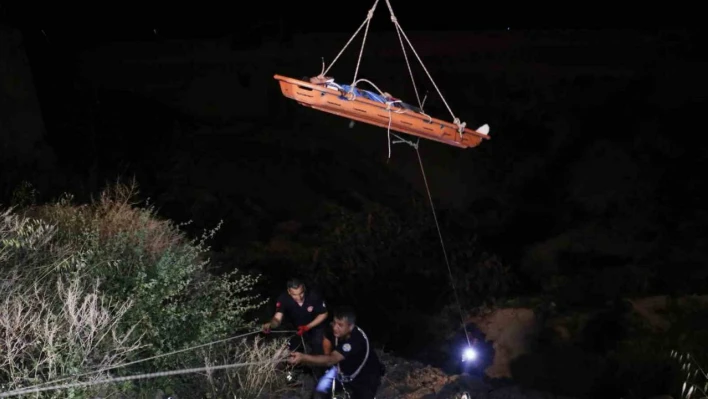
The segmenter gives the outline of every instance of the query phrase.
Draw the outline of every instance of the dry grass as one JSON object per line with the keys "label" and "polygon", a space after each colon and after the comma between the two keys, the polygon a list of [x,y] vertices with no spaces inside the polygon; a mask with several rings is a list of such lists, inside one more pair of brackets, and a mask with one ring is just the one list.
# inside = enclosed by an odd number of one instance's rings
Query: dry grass
{"label": "dry grass", "polygon": [[204,374],[210,386],[210,398],[234,398],[245,399],[262,397],[264,393],[272,394],[285,389],[285,380],[283,368],[279,366],[286,360],[288,353],[286,339],[266,340],[258,335],[254,339],[244,339],[225,350],[213,347],[200,353],[207,367],[217,365],[231,363],[262,363],[262,364],[212,372]]}
{"label": "dry grass", "polygon": [[672,351],[670,355],[681,364],[681,371],[684,373],[685,377],[681,390],[681,399],[708,399],[708,375],[696,360],[690,353],[681,353],[677,351]]}
{"label": "dry grass", "polygon": [[83,278],[81,273],[56,274],[47,279],[41,270],[59,270],[66,264],[80,264],[86,253],[56,242],[55,238],[59,231],[54,224],[15,213],[9,209],[0,212],[0,269],[2,273],[0,285],[0,390],[13,390],[109,367],[122,362],[140,347],[140,338],[132,328],[118,327],[133,304],[131,300],[111,303],[99,290],[99,280]]}
{"label": "dry grass", "polygon": [[32,207],[25,210],[24,216],[45,220],[52,220],[62,226],[62,234],[84,234],[88,227],[93,230],[99,243],[104,244],[110,242],[119,236],[131,241],[134,246],[146,249],[147,254],[156,260],[167,250],[185,244],[185,237],[177,225],[168,220],[161,220],[155,217],[154,209],[150,206],[138,207],[137,197],[139,193],[137,184],[134,180],[127,184],[118,184],[107,186],[101,193],[99,198],[87,205],[72,205],[73,196],[66,194],[55,203]]}
{"label": "dry grass", "polygon": [[99,227],[99,239],[104,240],[122,233],[140,230],[144,233],[141,244],[148,249],[148,253],[157,257],[168,249],[184,243],[184,235],[168,220],[159,220],[153,217],[152,208],[141,209],[133,199],[138,195],[137,183],[133,180],[130,185],[121,185],[117,184],[104,190],[95,205],[95,211],[100,217],[101,223]]}
{"label": "dry grass", "polygon": [[131,305],[131,302],[108,304],[98,291],[98,284],[93,285],[93,290],[85,290],[85,285],[77,278],[72,280],[58,279],[53,291],[37,284],[27,288],[19,284],[3,284],[0,288],[0,360],[0,382],[2,390],[15,390],[69,375],[75,375],[108,367],[123,362],[127,355],[140,347],[140,339],[132,330],[118,331],[115,326]]}
{"label": "dry grass", "polygon": [[[59,380],[67,384],[77,376],[146,357],[218,339],[248,324],[243,315],[258,306],[257,297],[249,292],[259,278],[236,271],[215,277],[208,273],[208,248],[206,244],[218,228],[204,234],[197,240],[190,239],[171,221],[158,219],[152,207],[135,207],[136,184],[118,184],[107,188],[96,200],[84,205],[72,204],[73,196],[65,195],[58,202],[42,205],[30,204],[26,209],[0,211],[0,391],[13,390]],[[152,397],[155,389],[178,391],[193,390],[191,397],[249,398],[280,388],[284,382],[273,359],[282,361],[285,355],[283,343],[256,339],[198,354],[191,351],[181,356],[161,358],[130,369],[130,374],[199,366],[271,360],[269,364],[226,370],[218,370],[201,377],[157,379],[142,383],[99,385],[90,388],[90,394],[113,395],[119,391]],[[71,397],[90,397],[88,388],[71,392],[31,395],[36,398]],[[108,377],[106,372],[94,373],[89,380]]]}

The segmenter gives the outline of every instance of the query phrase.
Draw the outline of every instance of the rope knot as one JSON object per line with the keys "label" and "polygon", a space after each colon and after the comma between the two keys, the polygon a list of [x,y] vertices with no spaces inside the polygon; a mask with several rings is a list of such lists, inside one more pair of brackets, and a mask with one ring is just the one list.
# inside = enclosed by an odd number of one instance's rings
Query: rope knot
{"label": "rope knot", "polygon": [[393,15],[391,15],[391,21],[395,24],[397,24],[398,23],[397,18]]}
{"label": "rope knot", "polygon": [[373,18],[374,10],[373,8],[369,10],[367,15],[367,19],[369,19],[369,20]]}
{"label": "rope knot", "polygon": [[466,122],[461,122],[459,118],[456,117],[453,123],[458,126],[458,131],[461,135],[464,131],[466,126]]}

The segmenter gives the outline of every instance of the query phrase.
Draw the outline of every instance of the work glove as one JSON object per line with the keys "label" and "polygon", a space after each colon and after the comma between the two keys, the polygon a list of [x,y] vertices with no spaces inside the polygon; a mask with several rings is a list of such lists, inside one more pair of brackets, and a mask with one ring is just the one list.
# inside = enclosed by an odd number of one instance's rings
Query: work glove
{"label": "work glove", "polygon": [[308,331],[309,331],[310,328],[306,325],[302,325],[304,326],[299,326],[297,331],[297,335],[299,336],[303,336],[304,333]]}

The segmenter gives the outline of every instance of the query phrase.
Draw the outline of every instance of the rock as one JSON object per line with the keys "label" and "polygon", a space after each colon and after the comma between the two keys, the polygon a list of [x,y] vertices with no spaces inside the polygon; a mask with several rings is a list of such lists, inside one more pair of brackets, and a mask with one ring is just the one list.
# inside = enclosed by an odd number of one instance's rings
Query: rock
{"label": "rock", "polygon": [[525,308],[505,308],[493,310],[480,316],[475,317],[471,320],[485,335],[487,340],[492,342],[495,353],[493,363],[484,371],[489,378],[512,378],[510,367],[511,361],[527,352],[527,341],[535,330],[536,322],[533,310]]}

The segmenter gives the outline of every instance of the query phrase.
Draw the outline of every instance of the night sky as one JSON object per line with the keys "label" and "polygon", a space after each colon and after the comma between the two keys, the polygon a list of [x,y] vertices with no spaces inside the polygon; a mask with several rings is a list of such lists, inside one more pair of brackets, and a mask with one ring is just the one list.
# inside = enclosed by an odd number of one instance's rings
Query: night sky
{"label": "night sky", "polygon": [[[31,150],[20,156],[8,149],[24,147],[22,135],[4,128],[0,203],[9,203],[13,190],[22,180],[31,182],[46,201],[68,190],[85,201],[117,178],[136,177],[143,197],[152,199],[162,216],[179,222],[193,219],[192,233],[225,222],[215,241],[215,258],[225,266],[265,272],[263,293],[278,294],[287,275],[295,271],[314,279],[318,270],[312,254],[325,245],[329,216],[322,216],[327,203],[347,211],[352,224],[364,230],[368,214],[376,220],[395,213],[398,227],[361,245],[381,256],[370,262],[359,253],[357,270],[333,267],[337,280],[316,280],[335,303],[354,302],[379,341],[389,343],[411,332],[419,314],[428,314],[450,301],[447,272],[414,148],[394,144],[390,160],[385,129],[370,126],[302,107],[281,95],[274,73],[297,78],[319,74],[322,56],[328,64],[365,19],[369,4],[319,3],[285,5],[258,4],[252,12],[211,10],[222,18],[214,23],[137,23],[26,23],[29,14],[4,11],[5,23],[20,31],[43,121]],[[459,284],[468,307],[483,302],[485,295],[542,296],[569,308],[601,306],[622,297],[705,293],[708,280],[708,212],[703,191],[707,148],[702,126],[708,84],[704,29],[672,26],[633,26],[599,5],[591,10],[576,6],[529,14],[529,18],[503,17],[512,5],[466,5],[470,11],[441,1],[410,9],[410,2],[392,4],[399,20],[454,113],[470,127],[490,124],[490,139],[473,149],[461,149],[421,139],[420,152],[456,277],[468,273],[471,280]],[[408,71],[384,1],[376,9],[359,74],[413,105],[416,101]],[[408,51],[419,91],[428,94],[426,110],[438,119],[452,119],[434,88]],[[351,84],[363,30],[329,73],[340,82]],[[495,292],[478,267],[492,261],[509,267],[509,288]],[[20,120],[16,111],[2,115],[3,123]],[[400,320],[381,326],[393,314],[403,315]],[[326,288],[327,281],[337,281],[338,289]],[[236,21],[221,20],[230,12]],[[258,246],[258,255],[244,255]]]}

